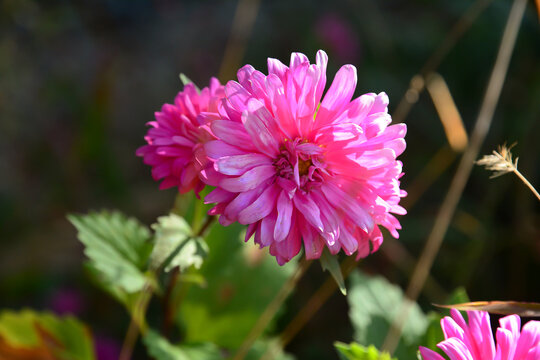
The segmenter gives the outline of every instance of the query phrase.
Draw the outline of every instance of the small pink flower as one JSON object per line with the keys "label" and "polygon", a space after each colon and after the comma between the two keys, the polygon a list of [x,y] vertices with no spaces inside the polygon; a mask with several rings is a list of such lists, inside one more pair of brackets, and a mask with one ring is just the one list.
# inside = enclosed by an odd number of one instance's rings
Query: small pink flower
{"label": "small pink flower", "polygon": [[321,17],[319,18],[315,25],[315,32],[322,43],[330,48],[331,52],[342,61],[356,61],[360,54],[360,41],[356,33],[345,19],[333,13],[326,13]]}
{"label": "small pink flower", "polygon": [[318,51],[315,64],[311,64],[305,55],[293,52],[289,68],[276,59],[268,59],[269,75],[265,75],[248,64],[238,71],[238,82],[230,81],[225,87],[226,96],[218,110],[219,114],[201,114],[208,124],[207,129],[217,139],[205,143],[204,150],[214,166],[201,171],[201,180],[216,187],[205,199],[205,203],[217,203],[209,214],[220,214],[220,223],[225,226],[235,222],[248,225],[246,240],[254,234],[255,242],[262,247],[269,246],[271,253],[281,265],[292,259],[303,245],[307,259],[319,258],[325,246],[335,255],[342,248],[347,255],[357,252],[359,258],[377,250],[383,240],[378,225],[386,227],[394,237],[398,237],[399,221],[390,213],[403,214],[407,213],[398,203],[406,193],[399,188],[403,165],[395,158],[405,150],[405,124],[389,125],[391,118],[387,111],[388,97],[383,93],[378,94],[369,93],[352,100],[357,80],[355,67],[347,64],[339,70],[325,95],[327,56],[325,52]]}
{"label": "small pink flower", "polygon": [[[491,328],[489,314],[483,311],[468,311],[468,325],[458,310],[451,309],[451,317],[446,317],[441,320],[441,326],[446,339],[437,345],[452,360],[540,360],[540,321],[528,321],[521,330],[520,316],[514,315],[507,316],[499,320],[500,326],[496,332],[497,345],[495,345]],[[420,346],[420,352],[424,360],[445,360],[442,356],[431,350]]]}
{"label": "small pink flower", "polygon": [[75,315],[79,315],[83,312],[86,307],[85,299],[83,295],[78,291],[74,289],[60,289],[54,292],[49,302],[50,308],[57,314],[61,315],[70,314]]}
{"label": "small pink flower", "polygon": [[144,139],[149,144],[139,148],[135,154],[144,158],[144,163],[152,167],[152,176],[156,181],[162,179],[159,189],[165,189],[176,186],[182,194],[194,189],[197,195],[204,188],[204,184],[199,179],[198,174],[203,165],[197,162],[194,155],[202,148],[201,137],[207,133],[200,131],[199,115],[203,112],[216,112],[218,103],[224,96],[223,87],[216,78],[211,78],[210,87],[206,87],[199,93],[193,84],[187,84],[182,91],[178,93],[173,104],[163,104],[161,111],[155,113],[156,120],[148,123],[151,127]]}

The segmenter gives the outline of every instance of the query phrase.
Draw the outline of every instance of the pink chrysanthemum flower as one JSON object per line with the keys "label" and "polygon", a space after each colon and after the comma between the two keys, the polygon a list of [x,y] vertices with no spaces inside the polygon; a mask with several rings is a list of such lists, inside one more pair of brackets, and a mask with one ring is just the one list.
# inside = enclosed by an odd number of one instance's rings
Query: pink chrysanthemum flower
{"label": "pink chrysanthemum flower", "polygon": [[292,54],[289,68],[276,59],[268,59],[269,75],[265,75],[248,64],[238,71],[238,82],[230,81],[225,87],[226,97],[219,108],[219,114],[206,114],[209,129],[216,139],[205,144],[206,156],[215,163],[213,168],[202,171],[201,178],[209,184],[218,187],[205,198],[206,203],[218,203],[209,213],[220,214],[220,223],[225,226],[235,222],[247,225],[246,241],[254,234],[255,242],[262,247],[270,246],[270,253],[276,257],[280,265],[294,258],[303,243],[307,259],[319,258],[325,246],[335,255],[341,248],[348,256],[356,252],[361,258],[378,249],[383,240],[378,224],[386,227],[394,237],[398,237],[399,221],[390,213],[403,214],[407,213],[398,203],[406,193],[400,189],[399,179],[402,174],[402,163],[395,158],[406,148],[404,138],[407,127],[403,124],[388,126],[392,119],[387,112],[388,98],[384,93],[363,95],[351,101],[356,85],[356,67],[346,64],[337,73],[332,84],[323,98],[326,81],[327,55],[322,51],[318,51],[315,64],[310,64],[306,56],[299,53]]}
{"label": "pink chrysanthemum flower", "polygon": [[[446,317],[441,320],[441,326],[446,339],[437,345],[452,360],[540,360],[540,321],[528,321],[521,330],[520,316],[514,315],[507,316],[499,320],[500,326],[496,332],[496,346],[491,329],[489,313],[481,311],[468,311],[468,325],[458,310],[451,309],[451,317]],[[420,347],[420,352],[424,360],[446,360],[441,355],[424,347]]]}
{"label": "pink chrysanthemum flower", "polygon": [[152,166],[152,176],[157,181],[161,179],[160,189],[165,189],[176,186],[182,194],[194,190],[197,195],[204,188],[204,184],[200,181],[198,176],[202,165],[195,161],[195,154],[202,149],[201,138],[207,132],[201,131],[198,117],[203,112],[215,112],[219,101],[224,97],[223,87],[216,78],[212,78],[209,87],[205,87],[199,92],[195,86],[191,83],[185,85],[184,90],[178,93],[173,104],[163,104],[161,111],[155,113],[155,120],[148,123],[151,127],[145,137],[148,144],[139,148],[135,154],[143,157],[145,164]]}

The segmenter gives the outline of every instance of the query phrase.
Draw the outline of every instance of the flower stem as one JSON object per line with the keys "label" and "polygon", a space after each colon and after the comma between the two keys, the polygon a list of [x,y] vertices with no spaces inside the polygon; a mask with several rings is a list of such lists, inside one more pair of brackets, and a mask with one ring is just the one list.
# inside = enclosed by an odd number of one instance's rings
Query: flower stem
{"label": "flower stem", "polygon": [[520,173],[516,167],[515,168],[514,166],[513,171],[518,177],[533,193],[538,199],[540,202],[540,195],[539,193],[529,181]]}
{"label": "flower stem", "polygon": [[130,360],[132,355],[133,350],[136,343],[139,332],[144,333],[146,328],[145,321],[145,316],[148,305],[152,296],[153,290],[151,285],[148,281],[143,288],[143,289],[135,304],[133,311],[131,314],[131,319],[123,344],[119,358],[119,360]]}
{"label": "flower stem", "polygon": [[202,201],[198,199],[195,199],[194,212],[193,211],[192,229],[195,231],[199,231],[199,227],[201,227],[205,211],[204,210],[204,205]]}
{"label": "flower stem", "polygon": [[312,262],[305,259],[303,256],[296,269],[293,273],[283,285],[274,298],[268,305],[234,356],[232,360],[241,360],[245,357],[255,341],[256,341],[268,325],[299,280],[308,268]]}
{"label": "flower stem", "polygon": [[173,306],[171,306],[171,300],[174,288],[178,280],[180,274],[180,270],[178,266],[171,271],[170,278],[162,304],[163,304],[163,321],[161,330],[161,334],[166,338],[169,338],[171,328],[174,321],[175,312]]}
{"label": "flower stem", "polygon": [[[177,283],[180,272],[179,267],[175,267],[171,272],[165,295],[163,299],[163,312],[164,316],[161,331],[162,335],[166,338],[168,338],[171,329],[176,315],[176,311],[178,308],[179,303],[173,303],[172,298],[174,293],[174,289]],[[195,237],[200,237],[204,236],[209,228],[215,220],[217,218],[214,216],[208,216],[198,231]]]}

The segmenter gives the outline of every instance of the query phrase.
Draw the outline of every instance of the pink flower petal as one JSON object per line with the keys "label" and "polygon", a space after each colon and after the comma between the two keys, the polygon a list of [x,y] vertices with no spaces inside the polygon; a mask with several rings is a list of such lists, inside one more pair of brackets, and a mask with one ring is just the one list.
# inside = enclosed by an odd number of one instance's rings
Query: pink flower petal
{"label": "pink flower petal", "polygon": [[451,338],[438,344],[439,349],[440,348],[449,356],[450,360],[475,360],[470,352],[469,348],[460,340],[455,338]]}
{"label": "pink flower petal", "polygon": [[256,223],[252,223],[254,224],[249,224],[247,227],[244,241],[247,242],[249,241],[257,229],[258,228],[258,224]]}
{"label": "pink flower petal", "polygon": [[225,178],[221,180],[219,184],[221,188],[231,192],[241,192],[253,189],[275,175],[275,169],[273,165],[263,165],[251,169],[247,171],[242,175],[238,177]]}
{"label": "pink flower petal", "polygon": [[320,257],[324,248],[324,243],[321,239],[319,234],[315,233],[310,229],[306,226],[301,228],[302,237],[306,256],[308,260],[321,258]]}
{"label": "pink flower petal", "polygon": [[491,332],[490,318],[488,312],[476,311],[469,311],[467,312],[469,319],[469,329],[471,334],[473,346],[471,350],[476,357],[485,356],[492,359],[495,353],[495,348],[492,331]]}
{"label": "pink flower petal", "polygon": [[234,122],[222,120],[213,120],[210,126],[212,131],[217,138],[231,145],[233,145],[239,148],[247,151],[251,151],[256,150],[252,143],[248,134],[245,130],[242,124]]}
{"label": "pink flower petal", "polygon": [[374,113],[379,112],[387,112],[388,105],[389,103],[389,99],[386,93],[384,92],[380,92],[382,93],[377,94],[375,98],[374,104],[371,111]]}
{"label": "pink flower petal", "polygon": [[236,110],[240,112],[246,107],[249,100],[251,99],[250,94],[242,85],[237,82],[233,81],[229,81],[225,87],[225,93],[229,104]]}
{"label": "pink flower petal", "polygon": [[285,240],[278,242],[273,242],[270,246],[270,253],[275,256],[279,263],[283,261],[287,262],[297,255],[301,248],[301,238],[299,230],[296,224],[296,217],[293,212],[293,215],[291,221],[291,230]]}
{"label": "pink flower petal", "polygon": [[285,92],[282,81],[276,75],[270,74],[266,79],[266,88],[268,92],[268,95],[271,101],[271,108],[272,112],[278,121],[278,125],[281,131],[289,138],[295,137],[298,133],[296,118],[294,120]]}
{"label": "pink flower petal", "polygon": [[231,201],[228,204],[223,211],[223,214],[232,221],[237,221],[240,213],[243,210],[255,201],[261,194],[265,190],[265,186],[262,185],[254,189],[240,193]]}
{"label": "pink flower petal", "polygon": [[204,202],[206,204],[220,202],[226,202],[232,200],[235,196],[235,194],[227,191],[221,188],[216,188],[206,195]]}
{"label": "pink flower petal", "polygon": [[515,350],[515,345],[514,338],[511,331],[502,328],[498,328],[496,333],[497,345],[495,360],[501,360],[514,359],[513,355]]}
{"label": "pink flower petal", "polygon": [[246,130],[251,137],[253,143],[257,148],[260,151],[272,157],[277,156],[279,151],[279,143],[277,137],[279,133],[271,113],[258,100],[250,99],[246,113],[245,111],[242,116],[242,121]]}
{"label": "pink flower petal", "polygon": [[370,233],[374,225],[373,220],[367,211],[362,208],[357,202],[337,187],[329,184],[321,188],[324,194],[329,201],[331,200],[335,207],[343,208],[346,212],[348,217],[359,226],[363,231]]}
{"label": "pink flower petal", "polygon": [[309,195],[305,195],[298,193],[293,197],[295,207],[303,216],[306,220],[310,224],[321,232],[325,229],[320,218],[320,211],[316,203],[312,199]]}
{"label": "pink flower petal", "polygon": [[237,75],[239,82],[244,88],[248,88],[250,86],[249,84],[251,75],[252,75],[255,70],[252,65],[246,65],[244,66],[238,70]]}
{"label": "pink flower petal", "polygon": [[293,208],[292,203],[285,191],[281,191],[277,200],[277,219],[275,225],[273,236],[275,241],[279,242],[285,239],[289,232],[291,224],[291,220]]}
{"label": "pink flower petal", "polygon": [[316,55],[316,63],[320,70],[320,75],[316,90],[315,99],[317,103],[319,103],[323,93],[326,83],[326,72],[328,60],[328,56],[323,50],[319,50]]}
{"label": "pink flower petal", "polygon": [[520,317],[516,315],[510,315],[504,317],[500,319],[499,320],[500,327],[510,331],[513,336],[517,339],[518,338],[520,333],[521,325]]}
{"label": "pink flower petal", "polygon": [[246,152],[236,147],[219,140],[213,140],[204,144],[204,148],[208,157],[216,160],[222,157],[226,156],[245,155]]}
{"label": "pink flower petal", "polygon": [[424,360],[445,360],[442,356],[437,353],[436,352],[422,346],[420,346],[419,349],[421,355],[423,359]]}
{"label": "pink flower petal", "polygon": [[291,54],[290,64],[290,68],[293,69],[301,65],[306,62],[309,62],[309,60],[306,55],[303,54],[298,52],[295,52]]}
{"label": "pink flower petal", "polygon": [[540,359],[540,344],[532,348],[528,351],[526,356],[522,359],[527,360],[536,360]]}
{"label": "pink flower petal", "polygon": [[344,107],[348,105],[355,91],[357,79],[356,68],[351,65],[345,65],[340,68],[322,102],[316,117],[316,121],[319,126],[323,126],[332,122]]}
{"label": "pink flower petal", "polygon": [[247,171],[255,167],[258,167],[262,165],[272,165],[271,159],[262,154],[253,153],[249,154],[232,156],[226,156],[221,158],[215,163],[219,172],[223,174],[230,175],[242,175]]}
{"label": "pink flower petal", "polygon": [[274,231],[276,224],[276,220],[277,216],[274,210],[271,214],[262,218],[261,223],[260,233],[261,239],[261,244],[264,246],[269,246],[274,240]]}
{"label": "pink flower petal", "polygon": [[273,58],[268,58],[267,65],[269,74],[274,74],[280,78],[280,79],[284,79],[285,74],[288,69],[288,67],[278,60]]}
{"label": "pink flower petal", "polygon": [[[524,359],[528,360],[529,356],[533,353],[540,354],[540,321],[531,320],[524,325],[516,345],[514,359],[519,360]],[[535,351],[531,351],[532,348]]]}
{"label": "pink flower petal", "polygon": [[270,214],[275,207],[276,198],[280,189],[276,185],[271,185],[264,190],[264,191],[254,202],[239,213],[239,218],[238,222],[242,224],[250,224],[262,219],[266,216]]}
{"label": "pink flower petal", "polygon": [[447,316],[442,319],[441,320],[441,328],[442,328],[445,339],[452,338],[454,337],[464,341],[465,337],[465,332],[462,327],[461,327],[457,324],[453,318]]}

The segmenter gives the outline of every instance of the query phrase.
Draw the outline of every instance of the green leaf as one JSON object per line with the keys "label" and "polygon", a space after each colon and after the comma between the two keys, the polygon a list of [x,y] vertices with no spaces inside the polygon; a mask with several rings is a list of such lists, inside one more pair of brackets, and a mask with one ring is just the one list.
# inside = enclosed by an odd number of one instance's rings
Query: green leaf
{"label": "green leaf", "polygon": [[[402,290],[398,287],[389,283],[385,278],[379,276],[371,277],[356,271],[351,274],[350,294],[347,298],[350,306],[350,316],[355,332],[355,340],[364,345],[373,345],[380,348],[394,319],[398,315],[404,296]],[[404,359],[410,359],[416,357],[417,346],[421,344],[424,333],[428,325],[428,319],[415,302],[411,307],[408,318],[405,322],[400,342],[396,351],[396,357]]]}
{"label": "green leaf", "polygon": [[339,342],[335,342],[334,345],[340,356],[341,360],[397,360],[396,358],[392,358],[387,352],[380,352],[375,346],[371,345],[369,347],[365,347],[359,344],[355,343],[347,344]]}
{"label": "green leaf", "polygon": [[141,290],[147,280],[144,272],[152,246],[150,239],[150,234],[149,230],[133,218],[129,218],[118,212],[110,212],[103,211],[99,213],[91,213],[87,215],[67,215],[70,222],[78,229],[78,238],[85,246],[84,252],[88,257],[92,266],[99,271],[106,281],[112,283],[130,293]]}
{"label": "green leaf", "polygon": [[58,317],[49,313],[38,313],[31,310],[24,310],[19,312],[5,311],[0,312],[0,339],[13,348],[37,350],[41,349],[48,353],[54,354],[55,358],[69,360],[91,360],[95,359],[91,334],[85,326],[73,317],[69,316],[63,317]]}
{"label": "green leaf", "polygon": [[330,253],[326,246],[323,251],[319,260],[323,269],[324,270],[328,270],[336,282],[342,294],[346,296],[347,294],[347,290],[345,286],[345,282],[343,277],[337,256]]}
{"label": "green leaf", "polygon": [[149,355],[157,360],[220,360],[224,359],[218,347],[210,343],[174,345],[153,330],[148,330],[144,337],[143,341],[147,348]]}
{"label": "green leaf", "polygon": [[151,225],[155,232],[155,245],[150,258],[150,268],[156,269],[163,265],[165,266],[165,271],[169,271],[177,266],[183,271],[191,266],[199,269],[208,252],[208,248],[204,240],[199,237],[193,237],[191,229],[187,222],[181,217],[175,214],[171,214],[158,218],[158,223]]}
{"label": "green leaf", "polygon": [[167,263],[165,270],[167,272],[177,266],[183,271],[191,266],[193,266],[198,269],[200,268],[208,253],[208,247],[205,241],[200,236],[195,238],[190,238],[182,244],[171,254],[170,261],[165,262]]}
{"label": "green leaf", "polygon": [[197,91],[198,92],[200,93],[200,90],[191,79],[188,78],[185,74],[181,73],[180,72],[179,77],[180,79],[184,86],[185,86],[188,84],[193,84],[193,85]]}
{"label": "green leaf", "polygon": [[296,265],[290,264],[280,267],[274,258],[250,242],[246,244],[238,237],[242,227],[237,224],[226,227],[217,226],[212,228],[206,239],[210,249],[209,255],[200,269],[200,274],[206,279],[207,288],[191,287],[182,301],[178,318],[185,332],[186,341],[193,342],[211,342],[223,347],[234,349],[238,348],[266,307],[273,298],[289,276]]}
{"label": "green leaf", "polygon": [[39,337],[37,333],[34,329],[34,319],[36,318],[36,314],[32,311],[28,310],[24,310],[19,313],[4,311],[0,314],[0,335],[5,338],[7,342],[16,347],[31,347],[39,345]]}

